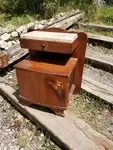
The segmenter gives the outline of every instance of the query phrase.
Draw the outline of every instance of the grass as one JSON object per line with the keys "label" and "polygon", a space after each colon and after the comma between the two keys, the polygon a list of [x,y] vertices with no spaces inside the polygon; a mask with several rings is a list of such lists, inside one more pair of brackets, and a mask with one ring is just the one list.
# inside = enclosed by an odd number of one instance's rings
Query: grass
{"label": "grass", "polygon": [[96,34],[103,35],[111,37],[113,37],[113,32],[111,31],[105,31],[94,29],[82,28],[83,29],[79,28],[81,29],[77,28],[79,29],[72,29],[70,30],[81,32],[91,33]]}
{"label": "grass", "polygon": [[17,16],[18,15],[13,16],[10,14],[5,13],[1,13],[0,16],[0,26],[4,27],[5,26],[9,24],[11,24],[18,27],[24,24],[26,24],[30,22],[32,22],[36,20],[39,20],[40,18],[40,16],[38,15],[25,14]]}
{"label": "grass", "polygon": [[108,6],[104,7],[94,7],[90,6],[87,12],[87,15],[85,19],[83,20],[86,22],[92,22],[100,24],[113,25],[113,7]]}
{"label": "grass", "polygon": [[74,96],[73,100],[72,100],[68,109],[72,116],[76,116],[82,119],[89,124],[96,130],[107,136],[109,139],[113,140],[113,130],[112,126],[113,122],[113,111],[112,106],[106,103],[104,103],[104,101],[98,98],[88,94],[84,92],[82,92],[79,94]]}

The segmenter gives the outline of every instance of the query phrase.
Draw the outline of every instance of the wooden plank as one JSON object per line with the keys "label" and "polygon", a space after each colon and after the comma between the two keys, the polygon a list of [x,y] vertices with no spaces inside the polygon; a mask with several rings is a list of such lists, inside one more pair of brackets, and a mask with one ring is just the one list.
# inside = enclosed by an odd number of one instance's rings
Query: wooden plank
{"label": "wooden plank", "polygon": [[80,27],[78,28],[82,28],[93,29],[104,31],[113,31],[113,26],[109,26],[100,24],[96,24],[92,23],[89,24],[81,23],[76,24]]}
{"label": "wooden plank", "polygon": [[108,63],[108,65],[112,65],[113,67],[113,56],[112,55],[108,55],[100,52],[98,51],[93,51],[93,53],[91,49],[89,49],[91,50],[87,49],[86,54],[86,58],[87,58],[98,61],[99,62],[103,63],[107,65]]}
{"label": "wooden plank", "polygon": [[87,58],[85,59],[92,63],[92,65],[94,65],[98,68],[100,68],[109,72],[113,72],[113,56],[111,55],[105,54],[99,51],[92,51],[92,50],[87,48],[86,55],[85,57]]}
{"label": "wooden plank", "polygon": [[[4,84],[0,83],[0,89],[1,93],[5,95],[8,99],[11,102],[23,113],[27,115],[32,121],[35,121],[35,123],[40,123],[46,131],[48,131],[51,136],[58,145],[59,146],[63,149],[80,150],[105,150],[104,146],[103,146],[100,144],[98,138],[97,141],[94,141],[85,134],[82,130],[77,127],[75,122],[73,122],[73,120],[67,117],[63,118],[63,117],[56,116],[45,109],[39,109],[38,106],[34,108],[28,107],[23,105],[19,103],[19,99],[17,97],[14,89]],[[107,143],[109,147],[109,145],[111,143]],[[108,149],[111,150],[113,149]]]}
{"label": "wooden plank", "polygon": [[44,41],[59,42],[66,43],[71,43],[75,41],[77,39],[78,35],[75,33],[76,34],[66,33],[53,32],[49,32],[45,31],[47,32],[43,31],[31,31],[33,32],[29,32],[25,34],[23,34],[21,35],[21,39],[28,39],[29,40],[30,39],[32,40],[36,40],[39,41],[37,40]]}
{"label": "wooden plank", "polygon": [[105,42],[109,43],[113,43],[113,38],[108,36],[101,35],[97,34],[87,33],[88,37],[88,39],[96,40]]}
{"label": "wooden plank", "polygon": [[85,14],[84,11],[83,13],[77,14],[66,19],[60,22],[53,24],[55,25],[49,26],[52,27],[56,27],[64,29],[67,29],[68,28],[79,20],[83,18]]}
{"label": "wooden plank", "polygon": [[92,94],[104,100],[109,103],[113,104],[113,88],[111,88],[111,87],[104,84],[98,82],[85,75],[83,76],[82,89],[86,91],[87,91],[87,92]]}
{"label": "wooden plank", "polygon": [[87,124],[87,123],[80,119],[74,116],[69,112],[68,112],[67,116],[73,120],[73,121],[77,128],[78,128],[85,133],[88,137],[94,141],[99,143],[104,146],[105,149],[108,150],[112,150],[113,148],[113,142],[110,140],[105,136],[101,134],[92,128],[91,127],[91,126]]}

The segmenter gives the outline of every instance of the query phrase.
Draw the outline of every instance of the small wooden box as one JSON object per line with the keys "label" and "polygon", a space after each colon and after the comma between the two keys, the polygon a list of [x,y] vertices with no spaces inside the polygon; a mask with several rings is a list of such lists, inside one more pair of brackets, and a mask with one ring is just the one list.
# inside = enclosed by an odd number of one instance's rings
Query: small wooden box
{"label": "small wooden box", "polygon": [[31,31],[33,32],[29,32],[25,34],[21,35],[20,42],[21,47],[23,48],[27,48],[31,50],[45,51],[61,53],[67,54],[71,54],[74,51],[78,44],[78,39],[77,41],[78,35],[76,33],[72,34],[73,33],[58,32],[42,31]]}
{"label": "small wooden box", "polygon": [[62,110],[62,111],[66,109],[68,104],[69,98],[69,94],[73,92],[73,87],[75,72],[75,67],[77,62],[77,58],[72,58],[68,55],[43,52],[38,52],[38,53],[20,62],[16,65],[15,64],[19,89],[19,94],[22,99],[27,102],[29,102],[32,104],[36,104],[54,109]]}

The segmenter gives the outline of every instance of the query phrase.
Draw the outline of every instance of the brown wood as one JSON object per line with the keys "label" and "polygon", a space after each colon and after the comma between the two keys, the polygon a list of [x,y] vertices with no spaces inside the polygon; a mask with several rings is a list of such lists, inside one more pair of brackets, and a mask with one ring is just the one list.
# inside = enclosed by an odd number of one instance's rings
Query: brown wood
{"label": "brown wood", "polygon": [[49,30],[45,32],[43,30],[41,31],[34,31],[21,35],[20,42],[21,47],[23,48],[27,48],[31,50],[46,51],[52,52],[63,53],[71,54],[75,48],[76,48],[78,43],[77,42],[77,34],[72,34],[68,32],[67,33],[65,32],[53,32],[49,31]]}
{"label": "brown wood", "polygon": [[85,58],[86,49],[87,43],[87,35],[85,33],[81,32],[79,33],[78,34],[78,45],[76,49],[74,51],[72,55],[72,57],[79,59],[78,60],[76,67],[75,74],[75,92],[79,92],[81,88],[82,79],[83,71],[84,64]]}
{"label": "brown wood", "polygon": [[[71,87],[74,82],[73,73],[74,75],[75,66],[77,62],[77,58],[71,58],[67,55],[50,53],[49,54],[44,52],[39,54],[37,51],[37,55],[33,56],[27,59],[22,61],[15,66],[16,68],[19,90],[20,97],[26,101],[31,102],[34,104],[37,104],[51,108],[54,110],[61,110],[61,111],[66,109],[68,104],[69,90],[70,92]],[[58,59],[59,57],[59,61],[58,63]]]}
{"label": "brown wood", "polygon": [[[30,57],[16,65],[16,69],[20,96],[24,101],[33,102],[33,104],[37,104],[51,108],[56,114],[60,114],[61,116],[63,110],[67,109],[68,104],[70,95],[74,92],[74,88],[76,92],[79,92],[81,88],[81,85],[83,70],[85,55],[87,39],[87,37],[85,33],[74,33],[58,28],[47,28],[49,29],[45,29],[42,31],[34,31],[28,34],[22,36],[21,42],[21,46],[24,47],[25,45],[29,48],[31,48],[30,51]],[[49,43],[48,50],[52,51],[51,53],[46,52],[45,53],[46,49],[39,51],[38,48],[42,43],[40,42],[44,42],[45,42],[45,38]],[[62,36],[63,35],[64,40],[62,43],[58,40],[63,40],[61,37],[57,38],[61,35]],[[43,35],[37,36],[38,33],[43,33]],[[65,38],[68,34],[69,38]],[[70,50],[72,54],[67,54],[65,53],[70,53]],[[61,49],[63,54],[56,54],[61,53]],[[56,36],[53,39],[52,38],[53,36]],[[49,37],[48,36],[48,35],[53,35]],[[31,44],[29,40],[33,41],[31,42]],[[27,78],[22,78],[22,77],[26,77]],[[68,48],[68,44],[70,45]],[[56,53],[52,53],[54,52],[58,52]],[[31,90],[31,86],[32,84],[32,88]],[[40,40],[42,37],[41,41]],[[25,44],[24,42],[25,39]],[[36,43],[33,42],[35,41]]]}
{"label": "brown wood", "polygon": [[[75,32],[72,32],[70,31],[71,34],[76,34],[74,33],[78,34],[77,42],[77,46],[72,54],[72,57],[79,59],[78,60],[76,67],[75,74],[75,83],[74,81],[75,88],[75,92],[77,92],[75,93],[80,92],[82,80],[83,70],[85,58],[86,51],[87,41],[87,35],[83,32],[77,32],[79,33]],[[44,29],[45,31],[58,32],[70,32],[63,29],[59,28],[53,28],[55,27],[51,28]]]}
{"label": "brown wood", "polygon": [[7,66],[8,64],[8,54],[6,53],[1,53],[0,56],[0,68],[3,68]]}

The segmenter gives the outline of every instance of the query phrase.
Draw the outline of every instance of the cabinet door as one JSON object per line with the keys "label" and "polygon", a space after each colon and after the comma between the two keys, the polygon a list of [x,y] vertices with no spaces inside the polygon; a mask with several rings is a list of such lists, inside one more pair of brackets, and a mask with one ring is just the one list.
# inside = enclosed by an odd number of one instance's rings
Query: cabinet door
{"label": "cabinet door", "polygon": [[63,109],[67,107],[68,99],[68,78],[66,77],[60,77],[56,75],[42,75],[41,77],[40,92],[40,104],[48,107],[55,108],[59,108]]}

